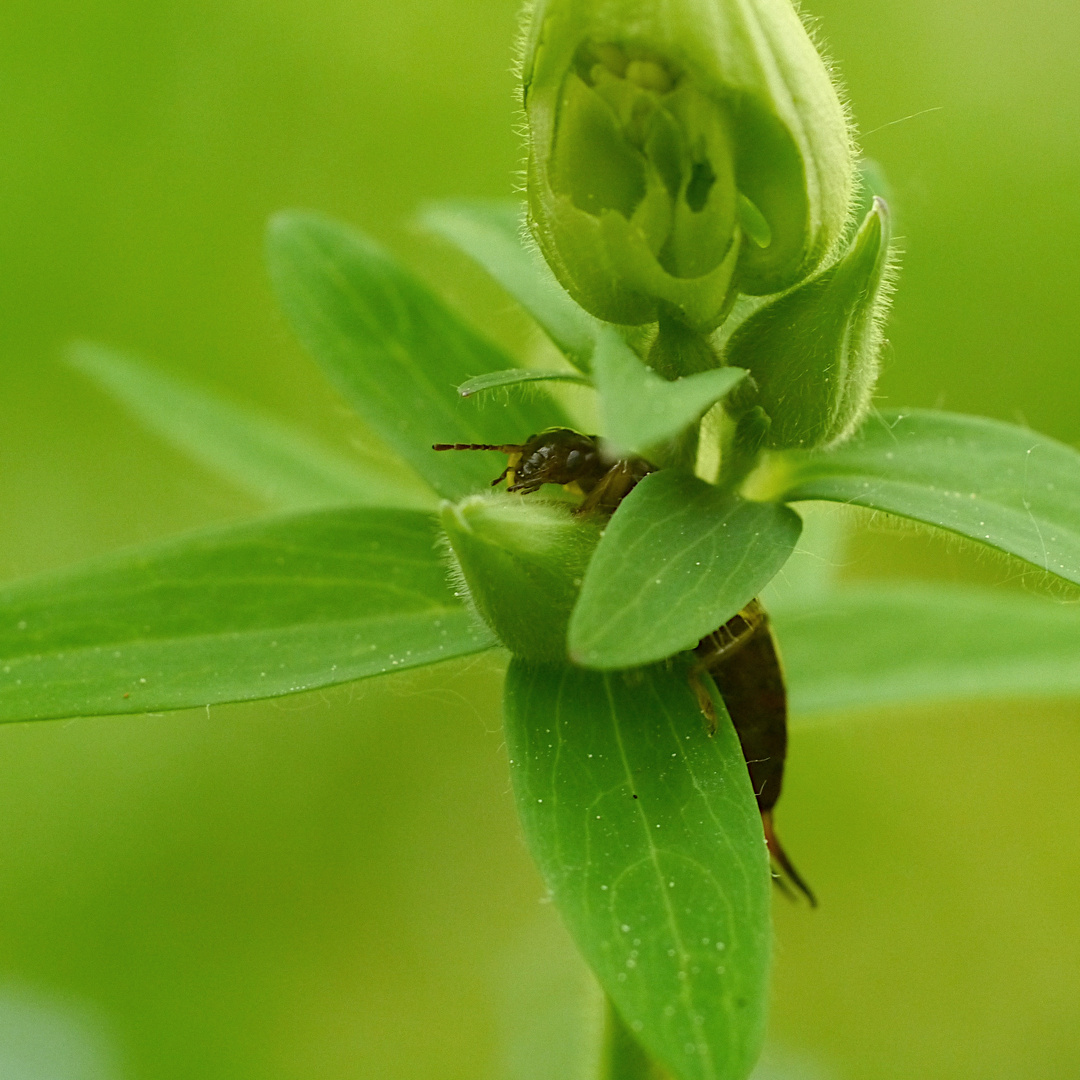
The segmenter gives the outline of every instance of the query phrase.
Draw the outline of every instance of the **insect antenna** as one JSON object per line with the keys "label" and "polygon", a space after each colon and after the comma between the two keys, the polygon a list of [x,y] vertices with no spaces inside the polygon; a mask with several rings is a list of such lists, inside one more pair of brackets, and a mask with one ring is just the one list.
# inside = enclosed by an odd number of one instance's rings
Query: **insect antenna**
{"label": "insect antenna", "polygon": [[436,451],[498,451],[511,456],[507,466],[500,475],[490,482],[492,487],[496,486],[509,476],[514,469],[517,461],[526,448],[524,444],[510,444],[442,443],[433,445],[432,449]]}
{"label": "insect antenna", "polygon": [[454,443],[452,444],[433,444],[432,449],[436,451],[484,451],[488,450],[506,453],[521,453],[525,447],[517,444],[498,444]]}

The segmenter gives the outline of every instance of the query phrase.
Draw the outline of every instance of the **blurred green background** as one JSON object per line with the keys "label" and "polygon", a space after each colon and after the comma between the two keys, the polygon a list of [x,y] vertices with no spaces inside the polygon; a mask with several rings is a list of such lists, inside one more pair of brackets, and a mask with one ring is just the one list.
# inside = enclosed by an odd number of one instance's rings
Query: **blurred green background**
{"label": "blurred green background", "polygon": [[[414,1080],[577,1080],[571,1061],[592,997],[518,838],[498,724],[499,661],[486,659],[270,704],[147,717],[9,726],[0,731],[0,1076],[5,1080]],[[261,228],[272,210],[298,204],[340,215],[376,234],[508,345],[522,349],[528,327],[510,303],[458,258],[410,228],[411,213],[425,198],[509,194],[518,160],[509,69],[515,0],[175,0],[5,0],[0,15],[0,578],[19,575],[192,526],[250,515],[259,508],[161,445],[60,361],[66,341],[88,337],[130,349],[313,428],[345,447],[366,437],[293,342],[273,306],[261,264]],[[777,970],[768,1080],[1042,1079],[1080,1074],[1080,703],[1012,703],[796,721],[781,821],[787,846],[824,901],[817,912],[777,902]],[[988,413],[1080,444],[1080,64],[1080,7],[1073,1],[814,0],[810,7],[848,88],[867,152],[884,166],[894,189],[906,251],[880,400]],[[1017,588],[1015,567],[918,532],[858,524],[846,574],[978,579]]]}

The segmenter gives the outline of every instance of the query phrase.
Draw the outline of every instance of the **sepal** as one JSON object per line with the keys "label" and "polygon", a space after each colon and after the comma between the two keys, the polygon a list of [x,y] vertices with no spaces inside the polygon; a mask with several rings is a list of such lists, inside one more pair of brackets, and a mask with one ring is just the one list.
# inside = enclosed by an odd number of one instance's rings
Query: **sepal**
{"label": "sepal", "polygon": [[566,628],[588,563],[602,533],[597,522],[574,516],[570,505],[502,495],[470,497],[457,504],[443,503],[441,520],[462,580],[478,613],[512,653],[534,661],[557,661],[566,660]]}
{"label": "sepal", "polygon": [[836,444],[852,433],[866,414],[877,377],[883,322],[889,302],[889,214],[884,200],[875,197],[873,206],[844,256],[821,274],[756,311],[733,333],[725,354],[728,363],[749,370],[758,390],[751,403],[763,409],[770,422],[765,444],[772,449],[815,448]]}

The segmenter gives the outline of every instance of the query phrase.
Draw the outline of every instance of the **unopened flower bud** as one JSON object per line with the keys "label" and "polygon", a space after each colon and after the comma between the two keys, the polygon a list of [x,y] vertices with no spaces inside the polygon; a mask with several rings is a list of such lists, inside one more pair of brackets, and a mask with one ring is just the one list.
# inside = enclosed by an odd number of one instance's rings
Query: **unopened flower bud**
{"label": "unopened flower bud", "polygon": [[586,567],[600,537],[600,526],[585,518],[575,517],[567,505],[500,495],[470,497],[458,504],[443,504],[442,523],[471,600],[477,610],[504,645],[517,655],[538,661],[566,661],[566,629]]}
{"label": "unopened flower bud", "polygon": [[848,214],[852,188],[852,157],[845,115],[824,65],[788,0],[538,0],[527,35],[523,80],[529,141],[528,192],[531,225],[542,250],[564,287],[591,313],[610,322],[637,324],[656,321],[662,309],[702,332],[720,323],[737,292],[766,295],[790,287],[814,270],[838,240]]}
{"label": "unopened flower bud", "polygon": [[888,307],[889,220],[886,202],[877,198],[844,257],[815,277],[756,311],[733,333],[724,357],[730,364],[749,370],[757,392],[746,401],[763,409],[770,422],[764,443],[771,448],[814,448],[837,443],[851,433],[866,414],[877,375],[883,320]]}

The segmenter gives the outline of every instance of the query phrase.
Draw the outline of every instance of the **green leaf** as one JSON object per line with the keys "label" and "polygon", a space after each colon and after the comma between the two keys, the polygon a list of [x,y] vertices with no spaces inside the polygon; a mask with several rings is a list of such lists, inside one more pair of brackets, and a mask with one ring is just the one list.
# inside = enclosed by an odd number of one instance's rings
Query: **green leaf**
{"label": "green leaf", "polygon": [[1025,560],[1047,572],[1080,584],[1080,452],[1025,428],[988,419],[928,410],[887,411],[867,422],[854,439],[834,450],[814,453],[791,451],[772,455],[759,476],[750,478],[752,485],[786,500],[824,499],[881,510],[944,528]]}
{"label": "green leaf", "polygon": [[434,494],[414,473],[389,454],[349,460],[309,436],[252,407],[234,404],[208,389],[167,374],[142,361],[118,351],[92,343],[76,343],[68,352],[68,362],[122,402],[148,429],[249,494],[283,510],[345,504],[433,509],[438,503]]}
{"label": "green leaf", "polygon": [[420,225],[455,245],[477,263],[527,311],[568,359],[583,371],[588,371],[597,334],[603,324],[580,307],[560,285],[541,255],[528,240],[522,204],[503,200],[463,200],[434,203],[425,207],[420,216]]}
{"label": "green leaf", "polygon": [[714,368],[671,381],[663,379],[646,366],[615,331],[608,329],[601,335],[594,358],[594,373],[599,396],[599,408],[603,432],[620,454],[646,454],[648,450],[670,440],[699,419],[709,408],[733,389],[747,375],[745,370],[733,367]]}
{"label": "green leaf", "polygon": [[537,431],[566,422],[559,408],[544,395],[508,402],[461,400],[455,388],[471,377],[512,367],[512,360],[455,315],[420,282],[363,235],[319,215],[289,211],[271,219],[267,243],[271,276],[280,302],[297,335],[370,427],[444,497],[457,499],[487,485],[506,463],[497,453],[435,453],[433,443],[518,443]]}
{"label": "green leaf", "polygon": [[149,711],[271,697],[420,665],[485,649],[493,642],[450,589],[437,547],[436,525],[429,515],[406,510],[340,509],[274,518],[239,527],[215,530],[112,556],[61,572],[17,582],[0,589],[0,721]]}
{"label": "green leaf", "polygon": [[611,669],[651,663],[692,647],[744,607],[780,570],[798,540],[801,524],[798,514],[782,504],[749,502],[681,472],[666,470],[646,476],[623,502],[609,524],[589,566],[569,628],[569,652],[576,662],[592,668]]}
{"label": "green leaf", "polygon": [[741,749],[731,724],[721,715],[715,737],[710,737],[689,682],[687,665],[660,666],[627,673],[595,673],[568,666],[531,667],[516,658],[510,665],[506,693],[506,735],[517,802],[527,841],[568,928],[634,1036],[679,1080],[743,1080],[751,1070],[763,1039],[770,944],[768,867],[760,820]]}
{"label": "green leaf", "polygon": [[610,1001],[606,999],[607,1003],[605,1033],[600,1071],[600,1080],[667,1080],[668,1076],[648,1054],[640,1042],[629,1030]]}
{"label": "green leaf", "polygon": [[573,372],[548,371],[514,368],[504,371],[494,372],[469,379],[458,388],[458,392],[461,397],[466,398],[482,392],[544,381],[565,381],[587,386],[592,384],[588,378]]}
{"label": "green leaf", "polygon": [[1080,612],[1075,605],[985,588],[919,584],[850,585],[814,600],[770,610],[783,656],[792,710],[797,715],[964,699],[1047,697],[1080,694]]}

